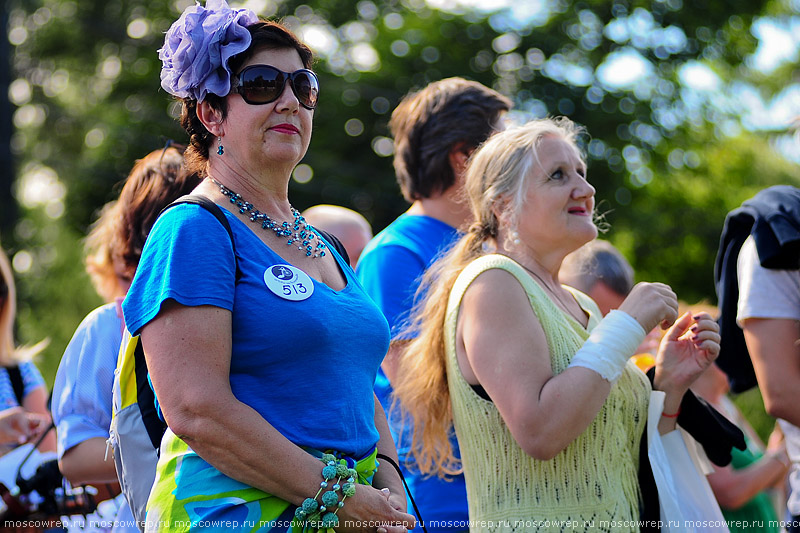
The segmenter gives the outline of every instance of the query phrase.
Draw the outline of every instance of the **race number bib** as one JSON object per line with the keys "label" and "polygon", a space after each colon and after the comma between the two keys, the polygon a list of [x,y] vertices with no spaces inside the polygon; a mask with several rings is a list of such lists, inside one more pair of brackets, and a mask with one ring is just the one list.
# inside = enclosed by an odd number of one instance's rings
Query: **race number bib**
{"label": "race number bib", "polygon": [[313,294],[314,288],[312,279],[303,271],[293,266],[285,264],[277,264],[269,267],[264,273],[264,281],[269,290],[281,298],[292,301],[301,301],[307,299]]}

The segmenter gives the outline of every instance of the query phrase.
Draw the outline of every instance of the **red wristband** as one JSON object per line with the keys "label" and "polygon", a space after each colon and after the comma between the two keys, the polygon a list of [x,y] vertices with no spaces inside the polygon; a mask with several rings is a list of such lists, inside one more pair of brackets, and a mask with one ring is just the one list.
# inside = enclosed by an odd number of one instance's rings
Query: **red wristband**
{"label": "red wristband", "polygon": [[673,414],[667,414],[662,412],[662,417],[671,418],[677,418],[681,412],[679,407],[678,411]]}

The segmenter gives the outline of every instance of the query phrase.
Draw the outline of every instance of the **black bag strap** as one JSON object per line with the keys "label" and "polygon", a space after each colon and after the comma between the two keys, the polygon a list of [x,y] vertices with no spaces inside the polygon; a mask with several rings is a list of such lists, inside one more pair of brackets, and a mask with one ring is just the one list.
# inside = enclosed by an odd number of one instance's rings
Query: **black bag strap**
{"label": "black bag strap", "polygon": [[428,533],[424,522],[417,505],[412,495],[406,480],[399,466],[395,460],[384,454],[378,453],[376,458],[388,462],[396,471],[400,477],[416,514],[423,532]]}
{"label": "black bag strap", "polygon": [[18,405],[22,406],[25,393],[25,388],[24,383],[19,366],[15,365],[10,367],[5,367],[12,386]]}
{"label": "black bag strap", "polygon": [[[134,363],[137,392],[137,401],[148,436],[154,448],[160,451],[160,444],[167,427],[166,423],[158,416],[155,395],[148,378],[148,371],[142,345],[141,339],[137,339],[134,354]],[[182,196],[165,207],[161,212],[159,216],[172,207],[182,204],[189,204],[201,206],[212,214],[220,223],[229,235],[236,265],[236,283],[242,277],[232,230],[228,221],[221,208],[207,197],[192,194]]]}
{"label": "black bag strap", "polygon": [[165,207],[161,212],[159,216],[169,209],[177,205],[184,204],[189,204],[201,206],[212,214],[220,223],[229,235],[234,254],[234,258],[236,266],[236,282],[238,282],[242,274],[239,265],[235,242],[230,224],[222,210],[218,205],[208,198],[204,196],[196,194],[188,194],[177,199]]}
{"label": "black bag strap", "polygon": [[148,371],[140,337],[136,342],[134,353],[134,363],[137,393],[137,403],[141,413],[141,417],[149,438],[153,446],[157,451],[160,450],[160,444],[167,427],[166,423],[159,417],[157,412],[155,395],[148,378]]}
{"label": "black bag strap", "polygon": [[345,263],[350,264],[350,259],[348,254],[344,246],[338,238],[333,234],[315,227],[314,226],[314,230],[324,237],[335,249],[340,255],[344,259]]}

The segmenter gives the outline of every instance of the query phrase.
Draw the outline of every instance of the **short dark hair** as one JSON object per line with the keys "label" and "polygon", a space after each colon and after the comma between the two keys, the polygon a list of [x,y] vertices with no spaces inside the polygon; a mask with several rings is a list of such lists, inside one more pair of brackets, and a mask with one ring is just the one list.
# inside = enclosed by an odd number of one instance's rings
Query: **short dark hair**
{"label": "short dark hair", "polygon": [[476,148],[491,135],[501,114],[509,110],[513,105],[510,99],[479,83],[455,77],[433,82],[421,90],[407,94],[393,112],[389,125],[395,145],[394,166],[398,183],[405,198],[410,202],[443,192],[453,185],[455,178],[449,162],[449,155],[453,148],[462,142],[466,151]]}
{"label": "short dark hair", "polygon": [[562,275],[566,280],[567,284],[573,284],[579,291],[588,292],[597,282],[602,282],[615,293],[621,296],[628,296],[634,285],[634,272],[632,267],[622,254],[608,241],[596,239],[568,255],[562,264]]}
{"label": "short dark hair", "polygon": [[[303,43],[287,28],[279,22],[262,20],[247,27],[252,38],[250,46],[244,51],[228,59],[228,65],[232,73],[237,74],[244,63],[257,52],[264,49],[293,49],[297,51],[304,67],[310,69],[313,63],[313,54],[309,47]],[[209,149],[215,138],[205,127],[197,116],[197,101],[193,98],[183,98],[182,103],[182,110],[179,124],[189,133],[190,145],[186,151],[186,167],[189,172],[193,172],[205,177],[205,168],[209,154]],[[226,95],[218,95],[210,93],[204,98],[213,108],[219,110],[224,119],[227,115],[227,106]]]}

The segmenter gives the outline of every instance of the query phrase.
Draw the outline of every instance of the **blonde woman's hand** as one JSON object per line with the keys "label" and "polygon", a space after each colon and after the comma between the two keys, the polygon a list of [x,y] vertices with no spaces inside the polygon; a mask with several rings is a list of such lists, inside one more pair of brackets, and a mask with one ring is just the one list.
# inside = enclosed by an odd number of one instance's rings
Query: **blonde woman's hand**
{"label": "blonde woman's hand", "polygon": [[698,313],[693,316],[689,311],[678,319],[667,332],[661,342],[656,360],[654,387],[658,390],[683,394],[689,387],[708,367],[718,356],[720,349],[719,325],[708,313]]}
{"label": "blonde woman's hand", "polygon": [[676,295],[669,286],[662,283],[654,283],[643,282],[636,284],[618,309],[625,312],[639,322],[645,332],[649,332],[659,324],[665,329],[674,322],[678,315],[678,301]]}

